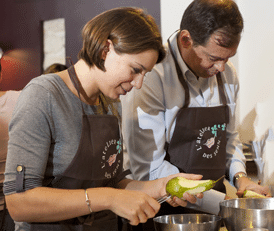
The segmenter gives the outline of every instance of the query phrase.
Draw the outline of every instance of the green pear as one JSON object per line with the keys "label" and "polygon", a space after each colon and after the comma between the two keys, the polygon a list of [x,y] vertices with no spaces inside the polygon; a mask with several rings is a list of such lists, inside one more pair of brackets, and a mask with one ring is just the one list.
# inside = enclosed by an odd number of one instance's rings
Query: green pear
{"label": "green pear", "polygon": [[182,198],[184,193],[187,192],[192,195],[194,195],[198,193],[204,192],[213,188],[217,182],[217,181],[221,180],[224,176],[222,177],[216,181],[210,180],[190,180],[183,177],[176,177],[169,180],[166,186],[166,189],[167,193],[173,196],[177,196],[178,198]]}
{"label": "green pear", "polygon": [[266,196],[262,195],[250,190],[245,190],[243,196],[243,198],[268,198]]}

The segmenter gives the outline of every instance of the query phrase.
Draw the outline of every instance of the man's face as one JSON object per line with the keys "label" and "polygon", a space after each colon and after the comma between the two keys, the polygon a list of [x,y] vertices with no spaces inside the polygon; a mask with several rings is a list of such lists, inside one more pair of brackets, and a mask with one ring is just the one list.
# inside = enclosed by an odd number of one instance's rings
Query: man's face
{"label": "man's face", "polygon": [[188,66],[197,77],[207,78],[211,77],[215,75],[219,72],[223,72],[225,69],[225,64],[228,60],[230,58],[235,55],[239,44],[239,42],[232,46],[228,48],[218,45],[218,40],[222,39],[221,35],[216,34],[212,34],[205,46],[197,45],[199,46],[192,46],[188,52],[186,58],[185,56],[185,61]]}

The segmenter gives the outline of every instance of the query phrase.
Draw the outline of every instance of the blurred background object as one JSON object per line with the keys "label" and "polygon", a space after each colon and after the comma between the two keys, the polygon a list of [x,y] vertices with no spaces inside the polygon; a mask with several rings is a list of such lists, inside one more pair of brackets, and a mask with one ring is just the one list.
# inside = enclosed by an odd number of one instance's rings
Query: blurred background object
{"label": "blurred background object", "polygon": [[[17,100],[20,94],[20,91],[0,91],[0,230],[7,231],[13,231],[15,226],[14,222],[10,216],[6,207],[3,191],[3,186],[5,167],[6,159],[7,155],[8,139],[9,141],[8,128],[9,124],[12,114],[14,108]],[[2,72],[6,69],[1,66],[3,59],[4,51],[0,47],[0,85],[1,83]]]}
{"label": "blurred background object", "polygon": [[51,65],[45,69],[44,74],[53,73],[59,72],[67,69],[67,66],[59,63],[55,63]]}
{"label": "blurred background object", "polygon": [[[43,31],[45,22],[61,18],[65,23],[65,55],[71,58],[74,64],[77,60],[78,51],[82,48],[82,40],[80,34],[84,24],[96,15],[106,10],[117,7],[130,6],[140,7],[145,9],[155,18],[157,25],[161,26],[160,18],[161,13],[159,0],[128,0],[122,1],[104,0],[86,1],[64,0],[15,0],[13,1],[0,1],[0,7],[1,11],[0,18],[0,31],[0,46],[4,52],[10,51],[16,49],[30,49],[35,55],[34,61],[35,61],[33,74],[27,76],[17,80],[18,84],[13,78],[9,84],[5,79],[4,86],[0,87],[7,89],[21,89],[29,82],[30,78],[38,76],[46,70],[43,68],[44,60],[44,46],[45,44]],[[48,66],[52,63],[61,63],[69,66],[69,63],[64,63],[59,60],[52,59]],[[15,71],[18,73],[19,69],[18,67]]]}
{"label": "blurred background object", "polygon": [[[4,52],[3,51],[1,47],[0,48],[0,60],[2,57]],[[1,71],[1,70],[0,69],[0,71]]]}
{"label": "blurred background object", "polygon": [[37,76],[37,66],[38,54],[31,49],[14,49],[8,51],[4,53],[3,57],[1,59],[1,63],[2,69],[1,74],[0,91],[15,90],[21,90],[33,77]]}

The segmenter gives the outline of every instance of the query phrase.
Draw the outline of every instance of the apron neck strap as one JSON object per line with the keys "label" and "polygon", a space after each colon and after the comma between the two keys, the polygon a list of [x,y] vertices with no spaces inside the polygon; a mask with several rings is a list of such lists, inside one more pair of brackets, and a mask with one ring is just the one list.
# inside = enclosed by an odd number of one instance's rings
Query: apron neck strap
{"label": "apron neck strap", "polygon": [[[69,76],[74,86],[77,91],[81,104],[83,114],[85,114],[84,108],[83,107],[83,103],[81,99],[80,92],[80,81],[79,81],[73,65],[72,65],[66,70],[68,70]],[[102,99],[100,95],[99,96],[99,101],[102,106],[103,112],[105,114],[107,114],[107,111],[104,104]],[[95,107],[93,106],[92,105],[93,110],[97,111]]]}
{"label": "apron neck strap", "polygon": [[168,40],[169,51],[170,50],[172,57],[174,61],[178,77],[185,90],[185,102],[183,106],[183,108],[187,108],[188,107],[190,102],[190,98],[189,89],[187,84],[183,76],[182,70],[181,69],[178,63],[174,53],[171,46],[170,41],[170,37]]}
{"label": "apron neck strap", "polygon": [[223,105],[227,105],[227,100],[225,95],[224,86],[221,76],[221,74],[219,71],[217,74],[217,80],[219,92]]}
{"label": "apron neck strap", "polygon": [[80,94],[80,90],[79,92],[80,87],[80,83],[77,77],[74,66],[73,65],[71,66],[67,69],[69,74],[69,76],[74,86],[77,91],[79,97],[81,100]]}
{"label": "apron neck strap", "polygon": [[79,88],[80,90],[80,83],[77,77],[74,66],[72,65],[67,69],[68,71],[68,73],[71,80],[74,86],[77,91],[81,104],[81,106],[83,114],[85,114],[81,99],[80,93]]}

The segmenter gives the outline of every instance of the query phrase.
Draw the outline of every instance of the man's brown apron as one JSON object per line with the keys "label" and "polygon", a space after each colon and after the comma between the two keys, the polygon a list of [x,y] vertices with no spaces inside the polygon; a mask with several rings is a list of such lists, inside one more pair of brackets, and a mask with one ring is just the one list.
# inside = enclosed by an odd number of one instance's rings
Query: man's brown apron
{"label": "man's brown apron", "polygon": [[[176,118],[176,123],[173,135],[169,144],[166,144],[166,160],[167,160],[178,168],[181,172],[198,174],[202,174],[204,179],[209,179],[216,180],[225,174],[226,160],[226,145],[227,141],[226,134],[226,127],[229,121],[229,110],[224,90],[222,78],[220,73],[217,74],[217,80],[220,97],[224,106],[210,107],[189,107],[190,100],[189,89],[178,63],[173,52],[169,41],[168,40],[170,50],[176,66],[176,70],[180,81],[185,90],[185,104],[178,112]],[[225,187],[222,181],[219,181],[214,188],[215,189],[222,192],[225,192]]]}
{"label": "man's brown apron", "polygon": [[[81,103],[83,113],[82,120],[82,133],[77,153],[70,164],[64,172],[64,173],[54,179],[48,186],[65,189],[83,189],[98,187],[115,187],[116,183],[125,177],[128,172],[129,171],[123,172],[123,150],[118,118],[113,115],[107,115],[106,108],[103,114],[90,115],[86,115],[81,101]],[[92,213],[90,215],[53,223],[31,223],[31,230],[39,231],[43,230],[62,231],[66,231],[70,230],[77,231],[109,231],[118,230],[117,216],[110,211],[103,211]],[[78,93],[80,99],[79,84],[73,65],[68,70],[71,79]],[[83,200],[85,200],[84,191],[83,191]]]}
{"label": "man's brown apron", "polygon": [[[223,84],[220,73],[217,74],[218,87],[223,106],[213,107],[200,107],[192,108],[188,107],[190,102],[189,88],[184,78],[181,70],[173,52],[168,38],[168,43],[170,51],[174,60],[178,77],[185,91],[185,104],[178,112],[176,116],[176,123],[173,135],[170,142],[165,144],[166,154],[165,159],[178,168],[180,172],[189,173],[202,174],[204,179],[209,179],[216,180],[225,174],[226,160],[226,127],[229,121],[229,110],[224,91]],[[182,207],[173,207],[166,203],[163,203],[159,212],[156,216],[185,213],[205,213]],[[153,220],[149,219],[147,223],[139,225],[135,230],[139,230],[150,231],[154,230]],[[223,182],[218,182],[214,188],[219,191],[225,192],[225,187]]]}

